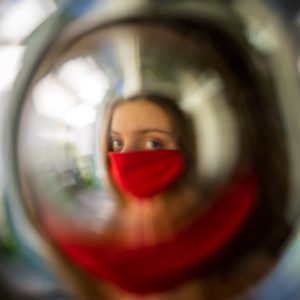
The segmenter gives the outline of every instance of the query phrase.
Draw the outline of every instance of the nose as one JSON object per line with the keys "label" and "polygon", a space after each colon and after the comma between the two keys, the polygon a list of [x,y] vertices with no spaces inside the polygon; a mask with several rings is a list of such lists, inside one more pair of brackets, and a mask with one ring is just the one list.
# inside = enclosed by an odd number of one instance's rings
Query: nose
{"label": "nose", "polygon": [[134,139],[126,139],[128,140],[124,141],[124,144],[122,148],[121,153],[131,152],[138,151],[142,150],[140,146],[139,142]]}

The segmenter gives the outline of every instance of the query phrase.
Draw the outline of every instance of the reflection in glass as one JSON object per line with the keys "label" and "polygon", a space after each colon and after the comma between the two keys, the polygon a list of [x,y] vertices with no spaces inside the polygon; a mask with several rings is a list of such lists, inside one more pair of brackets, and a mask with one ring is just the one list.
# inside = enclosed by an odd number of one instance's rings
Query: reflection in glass
{"label": "reflection in glass", "polygon": [[[134,293],[149,293],[165,291],[190,280],[197,287],[202,278],[219,275],[217,286],[224,287],[215,291],[208,285],[204,289],[214,299],[218,291],[226,297],[240,292],[249,287],[271,270],[278,250],[284,241],[288,229],[284,219],[287,165],[286,167],[285,139],[273,122],[276,112],[267,105],[269,98],[264,98],[245,57],[238,58],[245,64],[239,65],[234,48],[217,48],[217,38],[205,34],[188,36],[178,27],[154,25],[146,22],[138,27],[134,25],[113,26],[91,32],[65,47],[62,55],[54,48],[49,50],[47,63],[42,64],[24,102],[19,129],[19,150],[18,155],[23,193],[42,227],[59,250],[79,266],[98,279],[110,282],[113,286]],[[110,175],[114,152],[124,151],[124,136],[118,139],[112,134],[126,129],[134,118],[153,121],[145,131],[159,125],[157,117],[160,113],[169,121],[167,102],[182,117],[165,123],[172,136],[166,150],[181,150],[185,168],[182,177],[163,195],[138,197],[155,199],[138,201],[121,190]],[[148,103],[147,110],[124,113],[125,122],[115,130],[115,114],[130,103],[139,104],[141,100]],[[148,137],[141,145],[125,152],[147,152],[164,144]],[[264,154],[276,149],[276,167],[271,159],[265,161]],[[224,275],[233,288],[228,290],[222,285]],[[131,267],[136,263],[144,267],[144,274]],[[276,183],[271,189],[266,183],[271,175]],[[131,272],[127,278],[122,272],[122,266]],[[255,268],[260,263],[265,263],[264,268]],[[246,283],[238,281],[243,275]],[[252,250],[259,253],[254,259]],[[154,156],[164,152],[156,150]],[[274,235],[267,233],[272,227]]]}

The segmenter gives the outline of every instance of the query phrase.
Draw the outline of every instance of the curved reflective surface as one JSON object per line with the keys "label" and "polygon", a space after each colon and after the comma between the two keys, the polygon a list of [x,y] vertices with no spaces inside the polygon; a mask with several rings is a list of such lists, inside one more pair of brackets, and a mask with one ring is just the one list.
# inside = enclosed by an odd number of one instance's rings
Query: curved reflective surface
{"label": "curved reflective surface", "polygon": [[239,92],[239,85],[234,92],[229,84],[236,84],[229,69],[215,61],[218,53],[208,45],[203,49],[192,40],[186,42],[180,52],[172,50],[187,39],[169,29],[162,29],[152,25],[126,26],[111,28],[91,34],[74,44],[64,56],[64,61],[48,74],[37,81],[24,106],[20,135],[21,139],[20,150],[22,173],[30,174],[30,182],[41,181],[37,186],[42,198],[55,191],[55,196],[51,194],[48,198],[51,204],[66,208],[77,221],[80,214],[85,215],[85,222],[104,222],[115,209],[111,196],[107,195],[103,177],[106,171],[103,166],[101,138],[103,131],[103,118],[105,107],[115,100],[145,93],[155,93],[174,97],[179,106],[192,117],[197,135],[197,180],[208,185],[225,178],[231,174],[241,156],[248,156],[241,153],[242,142],[247,143],[241,136],[248,128],[247,120],[237,113],[239,106],[245,105],[243,99],[236,99],[242,103],[229,103],[234,101],[226,93]]}
{"label": "curved reflective surface", "polygon": [[[187,278],[174,280],[176,286],[191,282],[192,295],[201,295],[206,299],[223,299],[240,295],[257,298],[264,297],[268,286],[281,278],[285,264],[280,259],[283,253],[289,254],[288,248],[298,213],[297,192],[297,148],[298,131],[295,116],[289,114],[298,107],[295,98],[299,92],[296,83],[297,73],[291,57],[282,64],[283,52],[295,50],[288,37],[282,36],[284,30],[279,21],[258,3],[249,11],[246,2],[238,1],[230,8],[236,19],[231,23],[222,18],[217,23],[206,19],[176,15],[180,9],[175,4],[168,18],[163,15],[140,17],[101,26],[91,26],[81,30],[79,35],[67,30],[43,52],[38,66],[34,68],[30,78],[23,86],[23,96],[14,95],[17,108],[14,120],[14,137],[10,146],[17,149],[13,166],[24,206],[34,226],[43,235],[48,234],[51,241],[63,248],[61,241],[78,241],[126,251],[131,248],[156,247],[174,240],[181,241],[182,232],[193,232],[194,225],[217,206],[224,192],[239,203],[246,203],[246,195],[254,200],[234,235],[222,251],[221,259],[214,257],[208,268],[208,274],[202,275],[198,252],[195,267],[199,264],[197,271],[191,268]],[[111,187],[107,151],[103,150],[111,137],[107,127],[107,112],[120,103],[120,108],[132,98],[146,98],[154,95],[172,102],[184,117],[177,129],[182,131],[188,119],[191,125],[186,133],[185,146],[191,151],[192,167],[185,183],[187,188],[184,193],[180,189],[177,197],[171,194],[147,205],[136,205],[117,195]],[[97,276],[113,285],[111,297],[120,297],[120,288],[135,294],[152,292],[156,289],[171,293],[175,285],[158,287],[141,281],[141,290],[123,282],[119,273],[105,277],[104,271]],[[202,224],[214,236],[220,236],[213,214]],[[234,218],[237,205],[217,217],[228,225]],[[246,178],[256,178],[251,188],[240,184],[246,173]],[[200,238],[201,229],[191,240],[210,244],[211,238]],[[283,75],[278,72],[280,67],[290,82],[280,83]],[[242,22],[245,26],[233,33],[232,27]],[[243,193],[232,193],[231,186],[240,187]],[[271,25],[265,26],[264,18],[268,18]],[[286,45],[280,43],[286,38]],[[189,256],[189,250],[183,256]]]}

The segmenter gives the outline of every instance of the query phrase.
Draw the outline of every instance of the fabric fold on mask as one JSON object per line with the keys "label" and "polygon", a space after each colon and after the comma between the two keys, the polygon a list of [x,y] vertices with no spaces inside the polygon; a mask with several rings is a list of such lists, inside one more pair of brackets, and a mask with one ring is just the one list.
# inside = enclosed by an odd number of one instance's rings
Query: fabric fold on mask
{"label": "fabric fold on mask", "polygon": [[182,156],[180,152],[176,150],[171,150],[159,149],[161,150],[128,152],[127,153],[109,152],[110,164],[110,170],[113,181],[121,191],[132,195],[137,199],[150,199],[156,195],[167,191],[175,185],[182,176],[184,169],[184,164]]}

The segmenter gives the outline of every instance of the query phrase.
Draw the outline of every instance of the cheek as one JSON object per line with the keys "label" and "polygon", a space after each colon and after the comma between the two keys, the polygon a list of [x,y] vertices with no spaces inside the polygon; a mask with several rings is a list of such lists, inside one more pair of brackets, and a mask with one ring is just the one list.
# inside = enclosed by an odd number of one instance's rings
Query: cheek
{"label": "cheek", "polygon": [[174,150],[178,150],[179,148],[179,146],[176,140],[175,139],[171,139],[168,143],[168,148]]}

